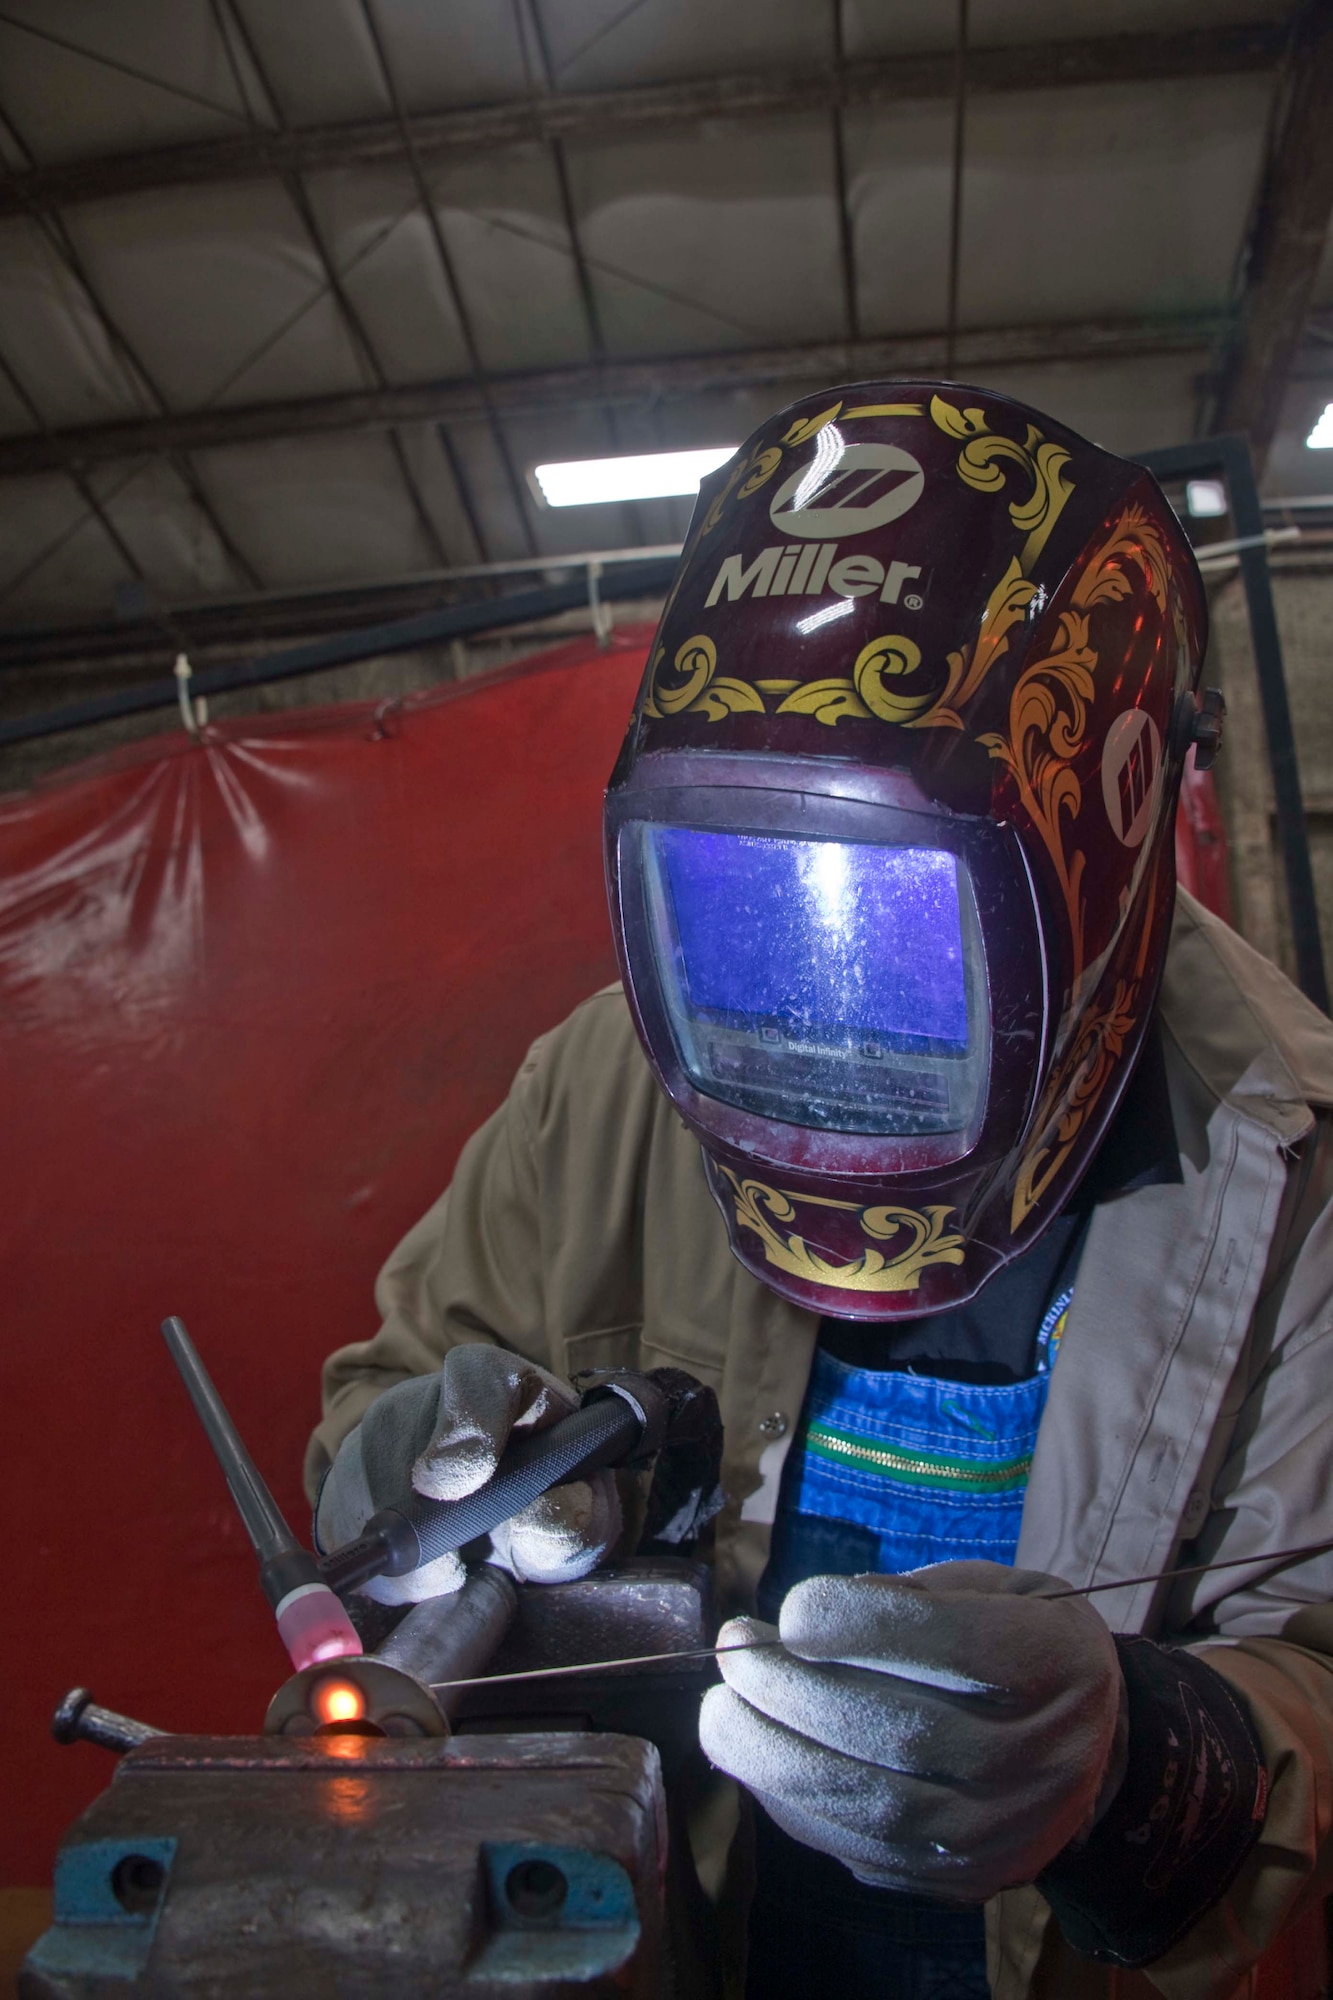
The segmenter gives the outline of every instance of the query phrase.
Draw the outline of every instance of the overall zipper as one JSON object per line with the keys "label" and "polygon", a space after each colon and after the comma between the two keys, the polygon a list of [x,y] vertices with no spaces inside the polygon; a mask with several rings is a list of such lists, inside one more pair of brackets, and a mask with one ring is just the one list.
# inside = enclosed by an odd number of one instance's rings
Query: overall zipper
{"label": "overall zipper", "polygon": [[939,1461],[916,1458],[894,1450],[846,1440],[818,1430],[812,1426],[808,1434],[807,1443],[819,1450],[867,1462],[885,1471],[935,1479],[943,1483],[983,1486],[1016,1481],[1029,1473],[1032,1455],[991,1465],[943,1464]]}

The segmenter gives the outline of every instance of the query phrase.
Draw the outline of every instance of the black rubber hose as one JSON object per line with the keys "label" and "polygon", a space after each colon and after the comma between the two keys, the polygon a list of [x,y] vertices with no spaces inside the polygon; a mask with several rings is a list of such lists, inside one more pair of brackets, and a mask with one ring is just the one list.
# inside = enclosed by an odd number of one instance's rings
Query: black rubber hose
{"label": "black rubber hose", "polygon": [[458,1549],[510,1519],[548,1489],[590,1471],[623,1462],[638,1444],[642,1427],[631,1405],[622,1396],[611,1394],[592,1401],[548,1429],[519,1438],[508,1446],[494,1475],[481,1488],[456,1501],[436,1501],[413,1492],[373,1516],[357,1540],[323,1557],[319,1566],[322,1579],[338,1592],[352,1589],[376,1574],[402,1575],[447,1552]]}

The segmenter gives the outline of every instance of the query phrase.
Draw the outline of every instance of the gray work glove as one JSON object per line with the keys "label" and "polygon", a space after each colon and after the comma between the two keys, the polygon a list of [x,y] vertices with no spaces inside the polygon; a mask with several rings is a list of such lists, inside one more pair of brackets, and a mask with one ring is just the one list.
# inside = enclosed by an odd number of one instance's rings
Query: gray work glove
{"label": "gray work glove", "polygon": [[781,1636],[782,1647],[721,1655],[725,1684],[706,1693],[701,1714],[701,1742],[710,1760],[740,1781],[789,1835],[842,1861],[863,1881],[905,1891],[978,1903],[1003,1888],[1031,1882],[1058,1853],[1092,1828],[1123,1776],[1127,1724],[1122,1718],[1123,1680],[1112,1635],[1095,1609],[1081,1598],[1044,1603],[1033,1593],[1062,1587],[1057,1579],[984,1562],[956,1562],[897,1577],[814,1577],[786,1595],[777,1629],[743,1617],[723,1626],[718,1646]]}
{"label": "gray work glove", "polygon": [[[492,1476],[512,1430],[543,1430],[579,1406],[576,1392],[549,1372],[507,1350],[481,1343],[452,1348],[438,1375],[411,1378],[382,1394],[343,1442],[321,1489],[316,1515],[316,1538],[323,1552],[355,1537],[372,1514],[410,1489],[434,1498],[452,1500],[468,1495]],[[491,1534],[492,1557],[522,1582],[564,1582],[585,1576],[614,1545],[622,1526],[614,1473],[601,1470],[549,1491]],[[413,1603],[459,1589],[466,1577],[459,1555],[447,1553],[400,1577],[374,1577],[361,1589],[382,1604]]]}

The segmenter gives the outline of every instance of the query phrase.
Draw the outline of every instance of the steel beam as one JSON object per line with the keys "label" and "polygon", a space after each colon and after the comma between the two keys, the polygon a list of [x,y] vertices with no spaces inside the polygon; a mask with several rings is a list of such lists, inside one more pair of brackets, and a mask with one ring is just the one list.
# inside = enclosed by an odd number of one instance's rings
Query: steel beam
{"label": "steel beam", "polygon": [[[602,141],[722,118],[747,118],[854,108],[953,96],[955,60],[951,50],[851,62],[839,69],[764,71],[605,91],[556,94],[546,98],[413,114],[413,139],[421,158],[476,153],[533,141]],[[43,165],[13,176],[0,190],[0,213],[101,200],[159,189],[402,162],[404,141],[395,118],[270,133],[249,133],[149,151]],[[1280,23],[1260,22],[1151,34],[1116,34],[1073,40],[974,49],[969,56],[969,95],[1235,74],[1273,69],[1282,56],[1286,34]]]}
{"label": "steel beam", "polygon": [[1260,473],[1279,424],[1284,393],[1303,333],[1333,213],[1333,6],[1327,0],[1304,0],[1283,75],[1283,98],[1246,252],[1244,283],[1214,419],[1217,432],[1246,432]]}
{"label": "steel beam", "polygon": [[[620,361],[487,377],[483,383],[468,378],[97,424],[0,438],[0,477],[36,474],[163,451],[201,450],[398,425],[557,412],[580,406],[643,405],[753,387],[942,374],[945,350],[944,334],[913,334],[802,346],[735,350],[650,361]],[[958,332],[955,365],[964,378],[974,370],[1061,360],[1117,360],[1150,355],[1205,352],[1223,327],[1217,313],[1195,313]]]}

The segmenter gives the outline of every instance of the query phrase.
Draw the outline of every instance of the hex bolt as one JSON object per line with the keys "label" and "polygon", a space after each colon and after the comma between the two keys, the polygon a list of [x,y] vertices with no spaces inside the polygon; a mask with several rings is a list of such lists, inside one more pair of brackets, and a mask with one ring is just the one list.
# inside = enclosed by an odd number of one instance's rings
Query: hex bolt
{"label": "hex bolt", "polygon": [[51,1723],[52,1735],[62,1744],[87,1741],[121,1754],[144,1742],[167,1733],[152,1726],[94,1704],[89,1689],[77,1687],[68,1692],[56,1708]]}

